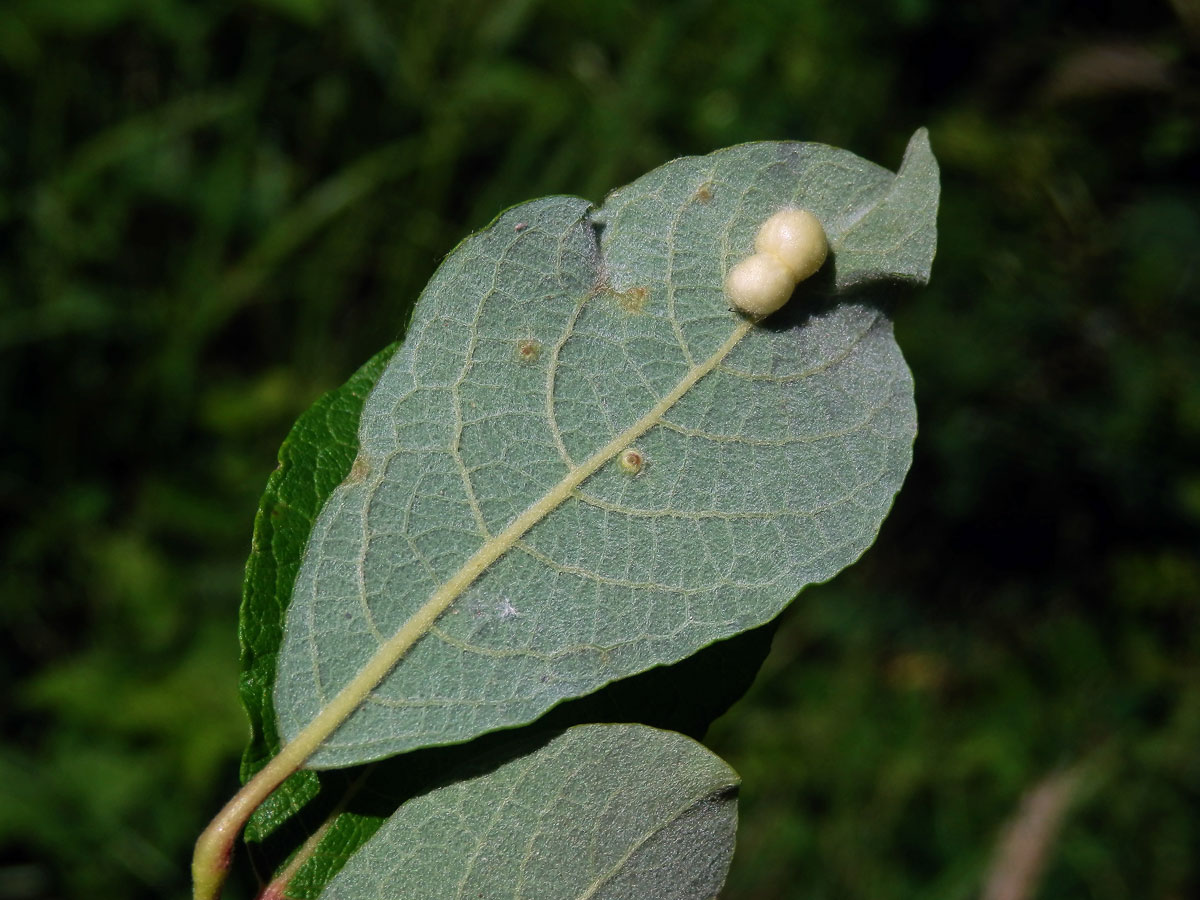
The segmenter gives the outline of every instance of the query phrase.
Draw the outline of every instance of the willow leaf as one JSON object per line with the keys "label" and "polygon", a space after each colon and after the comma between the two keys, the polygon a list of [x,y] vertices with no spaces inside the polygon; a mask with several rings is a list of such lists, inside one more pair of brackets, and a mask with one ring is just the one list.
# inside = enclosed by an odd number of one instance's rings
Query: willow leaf
{"label": "willow leaf", "polygon": [[720,890],[732,856],[736,821],[736,774],[717,757],[684,736],[635,725],[587,725],[571,728],[540,747],[489,770],[461,773],[454,781],[405,803],[344,867],[321,895],[324,900],[485,897],[540,900],[652,898],[656,900],[708,900]]}
{"label": "willow leaf", "polygon": [[[343,688],[374,670],[383,680],[305,763],[312,768],[347,766],[530,721],[558,702],[636,672],[672,661],[773,618],[804,586],[827,579],[858,557],[873,540],[909,465],[915,424],[911,379],[894,339],[887,308],[894,282],[926,280],[934,251],[938,172],[923,131],[914,136],[898,176],[838,149],[812,144],[752,144],[667,164],[611,195],[600,210],[574,197],[547,198],[511,209],[449,256],[418,301],[408,333],[363,406],[356,462],[317,518],[295,585],[276,674],[275,705],[282,734],[290,739],[319,717]],[[832,265],[801,287],[785,311],[757,324],[730,311],[722,293],[724,272],[751,251],[758,224],[781,206],[806,207],[821,220],[830,239]],[[645,464],[629,467],[617,457],[632,446]]]}

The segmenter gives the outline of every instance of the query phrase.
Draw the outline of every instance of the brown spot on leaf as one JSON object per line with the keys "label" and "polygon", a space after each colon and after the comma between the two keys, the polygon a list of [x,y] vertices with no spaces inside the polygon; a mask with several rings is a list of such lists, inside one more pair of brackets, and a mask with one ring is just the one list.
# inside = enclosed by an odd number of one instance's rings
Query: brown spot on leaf
{"label": "brown spot on leaf", "polygon": [[344,483],[352,484],[361,482],[367,477],[370,471],[370,464],[361,456],[357,456]]}
{"label": "brown spot on leaf", "polygon": [[526,363],[531,363],[536,361],[540,356],[542,347],[541,342],[534,339],[521,339],[517,344],[515,353],[518,361]]}
{"label": "brown spot on leaf", "polygon": [[645,308],[649,295],[649,289],[643,286],[639,286],[620,292],[615,292],[614,297],[621,309],[628,313],[633,314],[641,313]]}
{"label": "brown spot on leaf", "polygon": [[631,447],[622,451],[618,459],[619,464],[622,470],[628,474],[635,475],[641,472],[647,463],[644,454],[636,448]]}

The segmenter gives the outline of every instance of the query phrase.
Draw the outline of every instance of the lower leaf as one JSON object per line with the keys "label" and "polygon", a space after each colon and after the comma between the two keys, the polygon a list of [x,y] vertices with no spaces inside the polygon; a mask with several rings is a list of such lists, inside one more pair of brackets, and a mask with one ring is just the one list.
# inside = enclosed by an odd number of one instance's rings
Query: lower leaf
{"label": "lower leaf", "polygon": [[590,725],[571,728],[537,747],[512,751],[404,804],[346,865],[320,896],[329,900],[474,898],[538,900],[651,898],[688,900],[714,897],[724,881],[735,843],[737,776],[723,761],[687,737],[638,725]]}

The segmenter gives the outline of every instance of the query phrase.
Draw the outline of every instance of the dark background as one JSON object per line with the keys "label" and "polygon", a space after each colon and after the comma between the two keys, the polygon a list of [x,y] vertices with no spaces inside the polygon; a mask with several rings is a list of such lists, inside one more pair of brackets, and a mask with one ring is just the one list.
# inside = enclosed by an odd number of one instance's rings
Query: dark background
{"label": "dark background", "polygon": [[[497,0],[410,4],[341,0],[185,3],[181,0],[9,0],[0,11],[0,853],[0,900],[184,896],[191,840],[234,788],[245,723],[236,701],[238,589],[257,499],[287,428],[300,411],[398,334],[411,303],[443,254],[509,204],[551,193],[602,195],[668,159],[756,139],[822,140],[894,168],[912,130],[927,124],[945,177],[934,283],[897,311],[897,333],[915,374],[921,425],[913,471],[874,549],[834,583],[805,592],[786,616],[772,655],[750,696],[712,730],[710,744],[743,774],[742,826],[727,898],[967,898],[977,895],[1002,827],[1026,791],[1055,772],[1072,772],[1077,786],[1039,895],[1060,898],[1185,898],[1200,895],[1200,338],[1200,3],[1169,2],[763,2],[583,3]],[[247,896],[245,872],[229,895]]]}

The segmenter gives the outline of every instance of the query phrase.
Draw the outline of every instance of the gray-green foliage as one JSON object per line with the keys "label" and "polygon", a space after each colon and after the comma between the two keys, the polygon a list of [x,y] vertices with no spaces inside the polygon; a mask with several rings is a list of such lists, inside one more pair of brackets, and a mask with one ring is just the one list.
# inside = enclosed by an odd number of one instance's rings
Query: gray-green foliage
{"label": "gray-green foliage", "polygon": [[405,804],[331,882],[323,896],[331,900],[482,897],[539,900],[648,898],[654,900],[714,897],[722,885],[732,852],[736,820],[736,774],[716,756],[682,735],[634,725],[582,725],[568,730],[544,745],[490,771],[486,765]]}
{"label": "gray-green foliage", "polygon": [[[283,733],[293,736],[432,595],[522,513],[629,428],[648,464],[634,476],[611,460],[521,536],[464,593],[350,720],[309,761],[315,767],[350,765],[531,720],[561,700],[654,665],[668,663],[775,616],[805,585],[829,578],[869,546],[907,469],[916,425],[910,376],[892,336],[882,291],[847,289],[893,279],[924,279],[933,255],[937,176],[925,135],[916,135],[899,178],[844,151],[819,145],[753,144],[668,164],[616,193],[597,211],[575,198],[551,198],[515,207],[448,257],[421,298],[407,336],[363,408],[358,459],[350,478],[335,491],[316,522],[289,612],[275,693]],[[748,253],[759,223],[787,204],[808,208],[824,221],[837,276],[801,286],[789,310],[728,344],[743,322],[724,301],[721,282],[727,267]],[[713,370],[681,391],[707,365]]]}
{"label": "gray-green foliage", "polygon": [[[611,195],[599,210],[576,198],[554,197],[514,207],[451,253],[422,296],[403,344],[386,365],[384,353],[296,424],[260,512],[243,610],[244,694],[256,729],[245,774],[278,746],[270,711],[273,701],[282,735],[294,736],[364,661],[479,549],[500,541],[504,551],[468,586],[358,712],[308,761],[311,768],[339,767],[462,740],[535,719],[553,705],[633,673],[682,659],[707,645],[773,618],[804,586],[830,577],[869,546],[907,469],[915,427],[911,379],[892,336],[889,310],[896,282],[926,280],[934,251],[938,174],[924,132],[917,132],[898,175],[823,144],[753,144],[668,164]],[[726,268],[749,252],[758,224],[788,204],[809,208],[822,219],[832,244],[831,265],[801,288],[785,311],[752,326],[728,308],[721,287]],[[388,813],[374,808],[343,814],[293,887],[312,897],[347,860],[372,873],[415,813],[409,799],[361,858],[355,853]],[[312,773],[300,773],[272,798],[253,830],[259,840],[313,796]],[[645,466],[633,474],[613,458],[631,429]],[[596,469],[553,507],[543,500],[590,459]],[[413,794],[385,772],[366,789],[399,802]],[[577,765],[596,752],[574,737],[556,752],[562,765]],[[528,531],[506,540],[504,528],[539,503],[545,506]],[[601,777],[618,777],[620,765],[610,753],[587,763]],[[471,782],[486,794],[520,757]],[[679,789],[673,766],[642,782]],[[556,724],[589,720],[583,707]],[[518,883],[511,869],[494,875]]]}

